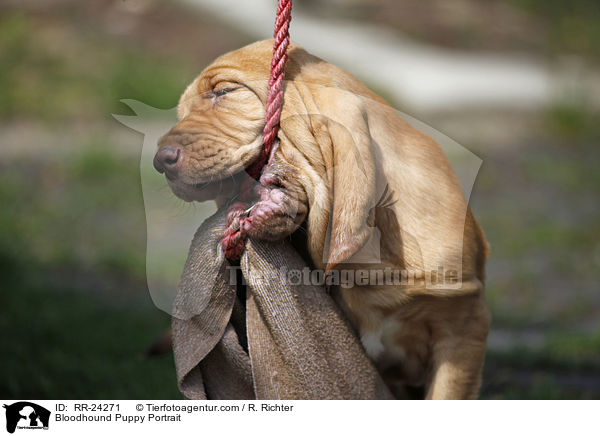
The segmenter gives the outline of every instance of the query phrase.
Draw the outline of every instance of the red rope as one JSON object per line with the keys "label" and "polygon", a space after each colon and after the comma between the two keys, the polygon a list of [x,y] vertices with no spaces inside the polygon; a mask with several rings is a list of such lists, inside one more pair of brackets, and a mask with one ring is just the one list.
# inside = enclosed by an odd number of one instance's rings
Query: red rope
{"label": "red rope", "polygon": [[[287,50],[290,42],[289,31],[291,16],[292,0],[278,0],[278,6],[275,24],[273,54],[271,61],[265,119],[266,123],[263,132],[264,145],[259,156],[246,170],[252,179],[259,180],[263,169],[269,159],[270,153],[278,132],[283,100],[283,80],[285,72],[285,65],[288,59]],[[242,187],[241,202],[236,202],[230,206],[227,221],[227,228],[222,243],[227,258],[236,261],[243,252],[246,235],[243,229],[244,211],[247,207],[246,200],[250,195],[251,187],[248,183]]]}
{"label": "red rope", "polygon": [[269,90],[266,107],[265,119],[266,123],[263,131],[264,145],[261,155],[257,159],[247,170],[248,174],[255,179],[259,179],[263,167],[267,162],[274,141],[278,131],[283,99],[283,91],[282,86],[284,75],[284,69],[288,58],[287,51],[290,39],[289,34],[289,27],[291,20],[291,16],[292,0],[279,0],[275,25],[273,54],[271,62],[269,82],[268,86]]}

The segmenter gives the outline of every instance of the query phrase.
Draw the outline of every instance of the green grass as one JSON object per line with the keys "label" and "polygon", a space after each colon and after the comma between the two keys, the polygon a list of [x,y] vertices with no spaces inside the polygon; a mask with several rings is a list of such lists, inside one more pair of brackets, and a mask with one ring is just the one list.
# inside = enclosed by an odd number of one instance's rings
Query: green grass
{"label": "green grass", "polygon": [[196,73],[190,66],[175,59],[166,59],[132,48],[120,46],[114,41],[83,33],[69,34],[67,30],[62,34],[40,23],[39,18],[15,11],[5,11],[0,19],[0,64],[11,68],[0,68],[0,118],[34,118],[56,123],[69,118],[79,118],[108,117],[111,112],[123,111],[124,106],[119,103],[120,99],[128,98],[142,101],[149,105],[167,109],[175,106],[182,91]]}
{"label": "green grass", "polygon": [[579,97],[558,103],[551,107],[547,112],[546,123],[550,129],[551,133],[562,139],[573,148],[578,148],[585,145],[590,146],[596,143],[600,137],[600,126],[597,121],[600,115],[599,111],[591,107],[584,97]]}
{"label": "green grass", "polygon": [[[487,351],[482,398],[508,399],[600,399],[600,333],[578,333],[563,331],[557,331],[548,335],[547,339],[541,346],[534,349],[524,345],[516,346],[505,352]],[[556,329],[557,325],[550,327]]]}
{"label": "green grass", "polygon": [[137,160],[115,155],[96,138],[96,145],[87,146],[64,160],[60,154],[43,161],[12,161],[0,168],[0,204],[10,206],[0,208],[0,275],[2,279],[0,329],[3,333],[0,338],[0,370],[4,376],[0,382],[0,396],[7,398],[84,398],[95,399],[124,398],[181,398],[176,386],[174,365],[170,356],[142,361],[137,357],[154,339],[168,328],[169,317],[154,307],[145,286],[145,226]]}
{"label": "green grass", "polygon": [[169,326],[169,317],[152,306],[147,297],[137,308],[127,307],[118,308],[89,293],[87,289],[60,289],[28,284],[27,276],[41,273],[30,266],[18,265],[5,257],[0,259],[0,270],[8,283],[4,282],[0,302],[2,308],[0,346],[3,356],[0,362],[0,370],[4,376],[0,379],[0,394],[3,398],[82,399],[133,399],[156,398],[181,399],[176,386],[175,373],[171,355],[147,360],[140,359],[139,355],[149,343]]}
{"label": "green grass", "polygon": [[582,395],[577,391],[574,392],[566,390],[555,382],[554,375],[542,371],[532,374],[526,382],[516,383],[508,381],[516,376],[509,371],[505,370],[500,373],[499,381],[495,382],[500,386],[496,386],[488,393],[484,390],[481,397],[485,399],[524,400],[551,400],[574,399],[580,399],[595,398]]}
{"label": "green grass", "polygon": [[57,25],[53,18],[20,12],[13,9],[0,13],[0,62],[5,68],[0,68],[0,118],[5,124],[15,120],[45,124],[53,140],[64,138],[66,144],[56,151],[46,147],[3,160],[0,164],[0,273],[2,279],[0,326],[1,371],[0,396],[7,398],[84,398],[95,399],[124,398],[181,398],[176,385],[175,372],[171,355],[144,361],[139,358],[140,352],[169,327],[169,316],[154,307],[145,285],[145,220],[139,174],[139,161],[134,153],[118,153],[108,135],[94,129],[77,144],[69,135],[72,123],[113,122],[110,113],[128,111],[118,100],[125,98],[137,99],[155,107],[169,108],[175,105],[181,92],[196,72],[191,65],[140,50],[94,31],[82,31],[74,25]]}
{"label": "green grass", "polygon": [[595,0],[575,0],[571,1],[555,0],[542,1],[534,0],[511,0],[512,4],[525,10],[544,20],[549,30],[549,39],[548,44],[553,52],[586,55],[598,62],[598,47],[600,43],[600,4]]}
{"label": "green grass", "polygon": [[138,280],[145,279],[145,222],[139,177],[138,163],[136,159],[118,156],[105,144],[104,149],[100,145],[84,146],[81,150],[72,152],[67,160],[61,154],[51,156],[42,162],[30,160],[13,161],[8,165],[0,165],[0,203],[11,205],[0,209],[0,251],[8,252],[26,262],[32,260],[48,266],[62,266],[82,268],[96,267],[107,272],[124,272]]}
{"label": "green grass", "polygon": [[527,368],[591,371],[600,371],[600,333],[581,333],[556,331],[549,334],[541,347],[533,349],[522,346],[518,346],[507,352],[490,352],[489,354],[496,364],[504,364],[514,368],[529,369]]}

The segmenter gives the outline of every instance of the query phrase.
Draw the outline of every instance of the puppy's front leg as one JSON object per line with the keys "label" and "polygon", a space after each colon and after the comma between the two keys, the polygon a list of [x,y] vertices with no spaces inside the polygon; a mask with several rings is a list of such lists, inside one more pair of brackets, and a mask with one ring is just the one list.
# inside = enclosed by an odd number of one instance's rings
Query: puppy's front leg
{"label": "puppy's front leg", "polygon": [[[281,240],[290,235],[301,225],[305,218],[308,210],[306,194],[301,185],[293,182],[294,178],[289,176],[290,172],[284,172],[282,166],[275,166],[266,169],[259,183],[253,182],[253,186],[243,188],[249,190],[256,200],[249,208],[246,202],[235,202],[229,205],[227,220],[227,227],[222,243],[225,252],[225,256],[229,259],[238,259],[244,249],[244,240],[247,236],[258,239],[273,241]],[[277,173],[274,168],[278,169]]]}
{"label": "puppy's front leg", "polygon": [[481,373],[483,365],[485,350],[485,342],[464,340],[460,341],[447,340],[435,346],[434,355],[433,377],[427,391],[426,399],[477,399],[481,382]]}
{"label": "puppy's front leg", "polygon": [[275,173],[267,170],[260,179],[260,183],[255,187],[255,191],[259,198],[251,207],[248,215],[240,224],[248,235],[254,238],[273,241],[280,240],[288,236],[298,228],[306,217],[307,210],[306,197],[303,190],[287,181]]}

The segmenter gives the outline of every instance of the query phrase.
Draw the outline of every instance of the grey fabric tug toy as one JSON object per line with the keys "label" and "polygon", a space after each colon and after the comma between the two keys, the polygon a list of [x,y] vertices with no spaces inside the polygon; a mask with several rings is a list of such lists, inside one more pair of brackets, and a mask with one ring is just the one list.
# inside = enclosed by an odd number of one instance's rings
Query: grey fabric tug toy
{"label": "grey fabric tug toy", "polygon": [[246,284],[245,302],[239,298],[227,262],[220,244],[225,227],[226,207],[204,222],[194,236],[175,300],[173,311],[173,346],[179,389],[189,399],[257,399],[262,400],[285,399],[389,399],[393,397],[365,353],[358,339],[332,298],[323,287],[304,284],[293,285],[281,275],[282,269],[302,271],[306,264],[287,241],[275,243],[249,240],[240,262],[240,269]]}

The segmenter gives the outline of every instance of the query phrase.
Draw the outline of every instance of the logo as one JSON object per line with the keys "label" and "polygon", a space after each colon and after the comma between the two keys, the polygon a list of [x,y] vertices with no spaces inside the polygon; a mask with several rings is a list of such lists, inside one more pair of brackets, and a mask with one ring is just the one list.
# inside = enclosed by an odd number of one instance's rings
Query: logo
{"label": "logo", "polygon": [[14,433],[15,429],[48,429],[49,421],[51,412],[43,407],[31,402],[22,401],[9,405],[2,405],[6,410],[6,428],[9,433]]}

